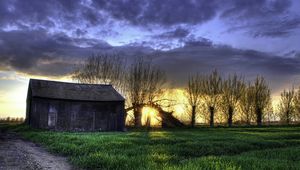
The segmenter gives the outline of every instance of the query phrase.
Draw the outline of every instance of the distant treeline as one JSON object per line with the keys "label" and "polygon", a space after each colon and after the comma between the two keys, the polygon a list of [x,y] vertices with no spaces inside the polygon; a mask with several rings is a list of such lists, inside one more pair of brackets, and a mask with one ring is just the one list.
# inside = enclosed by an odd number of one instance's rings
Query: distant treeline
{"label": "distant treeline", "polygon": [[6,117],[4,118],[0,118],[0,123],[23,123],[24,122],[24,118],[22,117]]}

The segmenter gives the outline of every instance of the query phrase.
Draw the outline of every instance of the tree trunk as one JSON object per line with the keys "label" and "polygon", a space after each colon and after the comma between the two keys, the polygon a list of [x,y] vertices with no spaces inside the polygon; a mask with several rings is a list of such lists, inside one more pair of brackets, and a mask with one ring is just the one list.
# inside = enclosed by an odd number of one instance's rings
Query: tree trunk
{"label": "tree trunk", "polygon": [[[249,115],[246,116],[246,124],[249,126],[251,125],[251,120],[250,120],[250,116]],[[249,114],[249,113],[248,113]]]}
{"label": "tree trunk", "polygon": [[142,125],[141,118],[142,116],[141,107],[136,105],[137,104],[133,104],[134,110],[133,108],[134,119],[134,123],[135,127],[141,127]]}
{"label": "tree trunk", "polygon": [[191,123],[191,127],[195,127],[195,123],[196,111],[196,107],[194,104],[192,107]]}
{"label": "tree trunk", "polygon": [[209,106],[211,107],[209,107],[210,115],[210,127],[214,127],[214,107]]}
{"label": "tree trunk", "polygon": [[286,122],[288,126],[290,123],[290,118],[289,111],[286,111]]}
{"label": "tree trunk", "polygon": [[151,127],[151,117],[148,113],[147,117],[146,124],[147,129],[149,130]]}
{"label": "tree trunk", "polygon": [[228,109],[228,126],[231,127],[232,127],[233,111],[233,108],[230,106]]}
{"label": "tree trunk", "polygon": [[[160,105],[155,104],[151,103],[153,104],[144,104],[134,105],[133,103],[133,106],[125,109],[126,111],[127,112],[133,110],[134,116],[135,125],[138,124],[136,125],[140,124],[141,125],[141,119],[136,118],[139,115],[134,113],[137,113],[139,109],[136,108],[139,107],[140,109],[140,114],[141,112],[143,107],[150,107],[156,109],[158,112],[158,116],[161,117],[162,121],[162,127],[183,127],[186,125],[180,121],[175,117],[171,114],[174,112],[167,112],[162,109]],[[140,123],[136,123],[136,122],[140,122]],[[140,117],[141,118],[141,114]]]}
{"label": "tree trunk", "polygon": [[256,119],[257,123],[257,126],[261,126],[262,124],[262,110],[259,108],[256,109],[256,113],[257,121]]}

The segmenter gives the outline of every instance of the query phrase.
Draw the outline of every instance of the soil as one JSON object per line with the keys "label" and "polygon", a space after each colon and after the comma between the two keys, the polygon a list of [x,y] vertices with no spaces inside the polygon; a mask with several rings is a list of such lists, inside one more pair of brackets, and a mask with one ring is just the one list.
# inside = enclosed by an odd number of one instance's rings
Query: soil
{"label": "soil", "polygon": [[68,162],[66,158],[56,155],[51,154],[45,149],[31,142],[25,140],[21,138],[16,134],[12,133],[0,133],[0,170],[40,170],[71,170],[76,168],[71,166]]}

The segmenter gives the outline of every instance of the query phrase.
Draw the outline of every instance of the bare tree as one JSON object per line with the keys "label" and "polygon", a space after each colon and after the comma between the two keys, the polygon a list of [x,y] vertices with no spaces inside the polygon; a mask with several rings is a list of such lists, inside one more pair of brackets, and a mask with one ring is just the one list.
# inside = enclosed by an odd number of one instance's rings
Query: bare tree
{"label": "bare tree", "polygon": [[239,78],[235,73],[233,76],[229,75],[229,76],[224,82],[222,86],[222,99],[223,107],[227,110],[226,114],[228,119],[227,122],[229,127],[233,126],[232,125],[233,113],[234,115],[235,109],[238,105],[238,103],[241,97],[245,87],[244,82],[241,76]]}
{"label": "bare tree", "polygon": [[81,83],[106,84],[111,84],[120,92],[125,96],[130,103],[129,107],[133,108],[135,124],[135,126],[141,126],[141,118],[142,106],[146,103],[153,102],[158,94],[161,90],[162,86],[165,82],[165,73],[158,68],[152,64],[151,60],[147,60],[143,57],[138,58],[128,67],[124,59],[118,56],[112,55],[96,55],[90,57],[82,64],[78,66],[73,75],[73,79]]}
{"label": "bare tree", "polygon": [[300,121],[300,86],[297,91],[295,91],[294,101],[295,111],[295,117],[296,121]]}
{"label": "bare tree", "polygon": [[124,90],[124,80],[125,66],[126,64],[124,59],[118,56],[114,55],[104,55],[98,54],[100,55],[95,55],[90,57],[82,64],[78,65],[78,66],[75,71],[72,78],[77,81],[81,83],[100,84],[112,84],[118,91],[122,93]]}
{"label": "bare tree", "polygon": [[149,103],[153,102],[165,82],[165,75],[163,71],[153,65],[151,61],[141,57],[142,58],[137,58],[129,68],[126,78],[126,88],[128,100],[130,101],[133,108],[133,112],[135,121],[135,127],[139,127],[143,124],[141,123],[142,109],[142,104]]}
{"label": "bare tree", "polygon": [[270,125],[272,121],[276,120],[276,117],[278,117],[278,114],[275,112],[274,111],[272,104],[272,100],[270,99],[267,106],[266,106],[265,110],[265,114],[263,118],[266,123],[267,121],[269,125]]}
{"label": "bare tree", "polygon": [[242,114],[242,120],[244,120],[248,126],[249,124],[250,126],[252,119],[253,121],[254,115],[254,90],[253,86],[249,83],[248,84],[243,90],[241,94],[241,95],[240,99],[239,104]]}
{"label": "bare tree", "polygon": [[294,100],[295,92],[293,87],[291,90],[285,90],[285,88],[283,92],[281,92],[281,96],[279,105],[278,109],[279,107],[280,116],[281,120],[286,122],[286,124],[290,124],[294,116],[295,110]]}
{"label": "bare tree", "polygon": [[261,126],[262,124],[262,120],[264,112],[268,105],[271,99],[270,94],[270,90],[263,76],[257,76],[253,85],[254,101],[254,106],[256,118],[256,122],[258,126]]}
{"label": "bare tree", "polygon": [[222,80],[217,71],[218,70],[214,70],[211,74],[203,79],[202,87],[204,100],[205,104],[208,108],[210,115],[210,126],[213,127],[214,125],[214,118],[215,110],[221,96],[222,90]]}
{"label": "bare tree", "polygon": [[192,109],[191,114],[191,126],[193,127],[195,126],[196,116],[196,109],[198,105],[200,102],[201,97],[202,93],[202,88],[201,84],[203,79],[203,76],[201,76],[198,74],[197,74],[189,77],[188,82],[188,87],[186,88],[186,92],[189,104],[190,105]]}

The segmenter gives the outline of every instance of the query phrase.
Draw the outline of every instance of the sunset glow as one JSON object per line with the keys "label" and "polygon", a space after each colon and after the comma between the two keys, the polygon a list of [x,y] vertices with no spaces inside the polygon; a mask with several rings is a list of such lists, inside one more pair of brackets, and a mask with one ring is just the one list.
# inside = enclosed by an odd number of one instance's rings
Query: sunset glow
{"label": "sunset glow", "polygon": [[150,126],[154,127],[155,126],[161,126],[161,119],[158,115],[158,114],[157,110],[154,109],[150,107],[144,107],[142,110],[142,124],[143,126],[147,125],[147,120],[150,121]]}
{"label": "sunset glow", "polygon": [[[3,117],[21,117],[25,118],[26,106],[26,101],[28,86],[29,78],[51,80],[68,82],[72,82],[71,76],[55,77],[40,76],[32,75],[22,74],[14,72],[10,72],[2,71],[0,75],[5,75],[5,77],[1,79],[0,80],[1,81],[2,81],[0,92],[0,118]],[[16,82],[12,85],[11,82]]]}
{"label": "sunset glow", "polygon": [[114,169],[119,170],[162,169],[299,169],[300,165],[300,6],[300,0],[0,0],[0,169]]}

